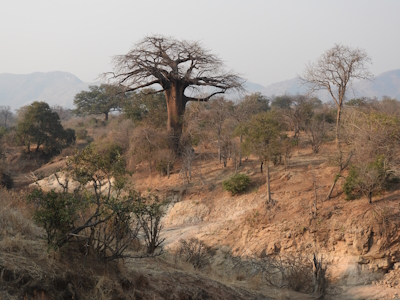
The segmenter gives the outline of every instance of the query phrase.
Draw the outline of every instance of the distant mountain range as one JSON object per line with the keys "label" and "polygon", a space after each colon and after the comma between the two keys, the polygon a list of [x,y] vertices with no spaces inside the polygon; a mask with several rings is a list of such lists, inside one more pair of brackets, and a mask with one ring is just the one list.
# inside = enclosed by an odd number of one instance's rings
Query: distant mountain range
{"label": "distant mountain range", "polygon": [[[73,108],[73,99],[76,94],[83,90],[88,90],[89,85],[100,84],[95,82],[91,83],[84,82],[71,73],[55,71],[55,72],[42,73],[38,72],[24,75],[20,74],[10,74],[6,73],[0,74],[0,105],[9,105],[12,109],[16,109],[24,105],[30,104],[34,101],[44,101],[52,105],[60,105],[69,108]],[[357,97],[376,97],[380,98],[384,95],[400,99],[400,69],[386,72],[377,76],[371,81],[362,80],[353,83],[352,88],[348,89],[347,98],[349,99]],[[245,88],[249,93],[260,92],[267,96],[302,93],[306,93],[306,87],[302,86],[298,78],[294,78],[272,84],[266,87],[257,83],[245,82]],[[316,95],[324,102],[332,100],[330,96],[326,91],[320,91]],[[238,99],[237,95],[232,94],[227,97]]]}
{"label": "distant mountain range", "polygon": [[45,73],[37,72],[30,74],[12,74],[6,73],[0,74],[0,105],[9,105],[12,109],[16,109],[20,107],[31,103],[34,101],[43,101],[48,103],[51,105],[60,105],[69,108],[73,108],[73,99],[75,94],[83,90],[88,90],[88,86],[96,83],[86,83],[82,81],[77,77],[71,73],[55,71],[57,72],[49,72]]}

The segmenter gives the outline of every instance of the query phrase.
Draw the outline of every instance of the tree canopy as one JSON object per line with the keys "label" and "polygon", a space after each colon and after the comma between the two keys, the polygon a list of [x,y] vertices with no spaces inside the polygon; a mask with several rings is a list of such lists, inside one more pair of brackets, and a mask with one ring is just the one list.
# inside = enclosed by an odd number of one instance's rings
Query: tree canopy
{"label": "tree canopy", "polygon": [[65,130],[61,124],[58,114],[50,108],[48,104],[44,102],[33,102],[31,105],[24,107],[19,110],[20,114],[17,126],[17,133],[20,140],[22,142],[26,145],[29,152],[31,143],[36,144],[36,152],[42,144],[46,152],[51,152],[59,150],[64,146],[74,142],[75,138],[75,134],[74,130],[70,129]]}
{"label": "tree canopy", "polygon": [[117,86],[106,84],[102,84],[99,86],[89,86],[89,91],[82,91],[74,96],[74,104],[77,108],[72,112],[78,116],[104,114],[105,121],[109,119],[108,118],[109,112],[119,110],[121,109],[121,103],[124,96],[123,90]]}

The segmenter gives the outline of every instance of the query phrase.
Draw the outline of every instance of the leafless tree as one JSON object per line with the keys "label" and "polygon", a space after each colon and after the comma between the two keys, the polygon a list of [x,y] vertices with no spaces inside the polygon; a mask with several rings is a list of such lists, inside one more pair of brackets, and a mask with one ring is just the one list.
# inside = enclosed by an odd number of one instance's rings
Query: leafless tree
{"label": "leafless tree", "polygon": [[326,112],[322,111],[323,112],[316,113],[305,127],[312,149],[314,153],[318,153],[322,145],[326,140],[329,132],[333,129],[332,124],[326,119],[330,117]]}
{"label": "leafless tree", "polygon": [[224,123],[232,116],[233,110],[233,104],[231,101],[227,101],[222,97],[212,101],[210,104],[209,110],[205,112],[207,115],[207,119],[210,130],[214,133],[218,143],[218,156],[221,164],[223,157],[222,152],[224,144],[223,134],[225,134],[224,129]]}
{"label": "leafless tree", "polygon": [[4,127],[7,127],[7,121],[12,117],[13,113],[11,111],[11,107],[9,106],[0,106],[0,113],[4,121]]}
{"label": "leafless tree", "polygon": [[371,63],[371,59],[363,49],[353,48],[335,43],[335,46],[328,50],[318,59],[316,63],[309,63],[306,67],[304,74],[300,79],[304,83],[309,86],[311,92],[318,90],[327,90],[333,99],[337,107],[336,130],[336,142],[339,148],[339,128],[341,113],[347,89],[352,79],[371,79],[372,75],[368,69],[368,64]]}
{"label": "leafless tree", "polygon": [[[371,59],[363,49],[357,48],[353,48],[335,43],[335,46],[328,50],[318,59],[316,63],[309,63],[306,67],[304,74],[300,79],[304,83],[309,86],[311,92],[318,90],[327,90],[330,94],[335,103],[337,108],[336,125],[336,143],[339,153],[338,158],[339,170],[338,175],[339,177],[342,171],[348,166],[352,153],[352,151],[346,159],[343,158],[343,154],[341,149],[339,131],[340,133],[340,119],[347,89],[352,79],[370,79],[373,77],[368,68],[368,64],[371,63]],[[330,199],[333,190],[337,180],[335,179],[326,199]]]}
{"label": "leafless tree", "polygon": [[50,108],[54,111],[59,115],[61,121],[67,121],[73,117],[71,110],[63,107],[59,105],[54,105]]}
{"label": "leafless tree", "polygon": [[[135,45],[127,54],[115,56],[113,60],[114,72],[104,73],[103,77],[113,80],[117,83],[126,87],[126,91],[132,91],[155,85],[162,86],[154,93],[164,92],[166,97],[168,115],[167,128],[174,132],[175,137],[179,137],[182,131],[181,119],[184,113],[187,101],[208,101],[213,95],[224,93],[230,89],[241,91],[243,81],[237,74],[226,71],[222,60],[202,47],[199,42],[192,42],[159,35],[145,37]],[[202,87],[212,87],[211,91],[205,96],[199,97],[193,97],[188,94],[189,90],[196,91]]]}

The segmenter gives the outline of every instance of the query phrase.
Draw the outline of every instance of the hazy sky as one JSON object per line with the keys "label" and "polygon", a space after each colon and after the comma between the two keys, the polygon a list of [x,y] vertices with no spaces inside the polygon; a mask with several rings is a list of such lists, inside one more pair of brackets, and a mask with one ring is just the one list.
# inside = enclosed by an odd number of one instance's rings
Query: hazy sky
{"label": "hazy sky", "polygon": [[346,0],[316,1],[306,0],[280,1],[254,0],[231,1],[205,0],[198,1],[156,0],[105,1],[101,0],[33,0],[3,0],[0,12],[0,73],[25,73],[55,71],[66,71],[74,74],[84,81],[95,81],[100,73],[112,70],[111,57],[118,54],[125,54],[135,43],[146,35],[160,34],[188,40],[200,40],[204,46],[224,60],[228,68],[241,74],[250,81],[265,85],[292,78],[302,73],[307,62],[316,60],[323,52],[337,43],[365,49],[372,58],[373,64],[370,69],[376,75],[383,72],[400,68],[400,1],[394,0]]}

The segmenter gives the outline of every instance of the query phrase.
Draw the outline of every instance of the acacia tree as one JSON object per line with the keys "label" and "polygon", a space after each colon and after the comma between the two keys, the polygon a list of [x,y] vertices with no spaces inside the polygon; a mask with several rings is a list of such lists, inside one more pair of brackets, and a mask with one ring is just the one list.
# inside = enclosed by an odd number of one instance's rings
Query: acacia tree
{"label": "acacia tree", "polygon": [[327,90],[333,99],[337,107],[336,126],[336,144],[339,152],[338,161],[339,170],[326,199],[330,199],[331,195],[336,183],[336,179],[341,176],[342,171],[346,169],[353,154],[350,152],[347,159],[343,159],[343,153],[341,149],[339,132],[342,109],[347,89],[353,79],[371,79],[372,75],[368,69],[368,64],[371,63],[371,59],[363,49],[357,48],[353,48],[335,43],[335,46],[328,50],[318,59],[316,63],[309,63],[306,67],[303,77],[299,78],[310,87],[310,91],[323,90]]}
{"label": "acacia tree", "polygon": [[[165,92],[168,114],[167,127],[177,139],[182,133],[182,119],[185,109],[186,103],[190,101],[208,101],[213,95],[225,93],[229,89],[243,90],[242,81],[237,74],[226,71],[222,60],[202,47],[198,42],[181,41],[174,38],[157,35],[146,37],[137,43],[127,54],[115,56],[113,60],[114,72],[105,73],[104,77],[115,81],[126,88],[127,92],[145,88],[155,85],[162,86],[153,93]],[[201,87],[213,87],[207,95],[199,97],[193,97],[188,94],[191,90],[196,91]]]}

